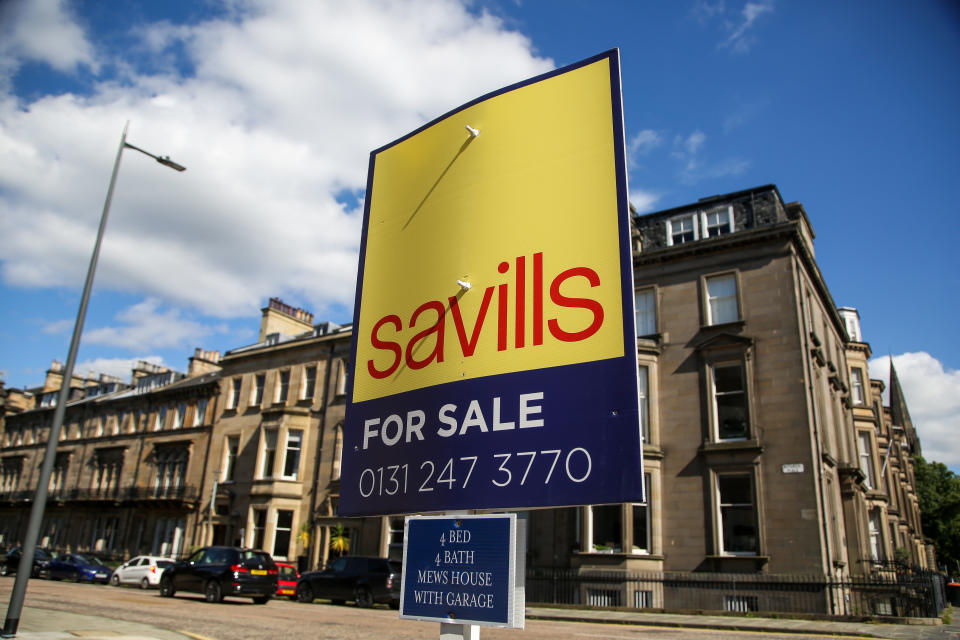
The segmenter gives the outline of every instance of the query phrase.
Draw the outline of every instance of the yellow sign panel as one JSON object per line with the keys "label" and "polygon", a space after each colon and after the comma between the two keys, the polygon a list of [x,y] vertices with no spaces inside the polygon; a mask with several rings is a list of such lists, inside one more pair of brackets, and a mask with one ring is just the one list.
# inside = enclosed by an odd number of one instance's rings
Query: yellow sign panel
{"label": "yellow sign panel", "polygon": [[593,63],[475,102],[373,154],[360,290],[352,403],[454,381],[624,356],[624,341],[616,173],[610,61],[606,56]]}

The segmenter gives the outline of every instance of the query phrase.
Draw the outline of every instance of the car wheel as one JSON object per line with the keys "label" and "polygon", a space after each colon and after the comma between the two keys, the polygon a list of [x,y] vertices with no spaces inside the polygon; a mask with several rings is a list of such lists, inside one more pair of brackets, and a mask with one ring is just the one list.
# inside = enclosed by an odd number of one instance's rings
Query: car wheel
{"label": "car wheel", "polygon": [[312,603],[315,597],[312,589],[309,584],[305,583],[297,584],[296,595],[297,602],[306,603]]}
{"label": "car wheel", "polygon": [[206,601],[212,603],[218,603],[222,601],[223,597],[221,588],[219,584],[216,580],[209,580],[205,587],[204,593]]}
{"label": "car wheel", "polygon": [[253,597],[252,599],[255,604],[259,604],[261,605],[265,604],[270,600],[270,596],[259,596],[257,597]]}
{"label": "car wheel", "polygon": [[355,594],[355,600],[357,607],[366,608],[372,607],[374,603],[371,591],[366,587],[357,587]]}
{"label": "car wheel", "polygon": [[161,580],[159,590],[161,597],[171,597],[174,595],[175,591],[172,581],[172,579],[165,575]]}
{"label": "car wheel", "polygon": [[400,601],[398,600],[392,600],[389,604],[390,608],[394,610],[398,610],[400,607]]}
{"label": "car wheel", "polygon": [[342,605],[346,602],[344,600],[340,599],[332,599],[331,602],[332,604],[337,605]]}
{"label": "car wheel", "polygon": [[150,588],[150,584],[148,578],[145,577],[141,580],[140,585],[141,589],[145,590]]}
{"label": "car wheel", "polygon": [[120,580],[118,575],[114,574],[110,579],[110,583],[114,586],[120,586]]}
{"label": "car wheel", "polygon": [[5,576],[9,575],[9,570],[8,566],[5,562],[0,568],[0,576]]}

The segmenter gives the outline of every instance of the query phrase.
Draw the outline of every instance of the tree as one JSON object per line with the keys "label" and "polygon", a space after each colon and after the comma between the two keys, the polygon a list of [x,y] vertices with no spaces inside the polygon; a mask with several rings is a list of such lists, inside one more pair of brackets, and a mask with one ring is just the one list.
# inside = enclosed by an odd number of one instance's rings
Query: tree
{"label": "tree", "polygon": [[342,524],[338,524],[331,528],[330,548],[336,555],[343,555],[349,551],[349,532]]}
{"label": "tree", "polygon": [[927,462],[918,455],[914,460],[915,474],[924,535],[934,541],[939,564],[947,566],[950,573],[957,572],[957,564],[960,559],[960,478],[940,462]]}

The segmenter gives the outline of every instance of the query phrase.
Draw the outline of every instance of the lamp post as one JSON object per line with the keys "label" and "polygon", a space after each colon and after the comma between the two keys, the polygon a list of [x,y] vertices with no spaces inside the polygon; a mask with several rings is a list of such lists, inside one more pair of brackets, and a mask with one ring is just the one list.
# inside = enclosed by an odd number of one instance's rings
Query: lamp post
{"label": "lamp post", "polygon": [[73,369],[81,336],[91,290],[123,150],[129,148],[151,157],[159,163],[180,172],[186,169],[166,156],[157,156],[131,144],[126,141],[129,122],[124,127],[115,161],[92,255],[89,266],[61,383],[47,445],[32,506],[26,535],[21,550],[21,556],[14,585],[0,638],[12,638],[16,636],[28,579],[32,570],[37,540],[45,508],[49,482],[70,390]]}

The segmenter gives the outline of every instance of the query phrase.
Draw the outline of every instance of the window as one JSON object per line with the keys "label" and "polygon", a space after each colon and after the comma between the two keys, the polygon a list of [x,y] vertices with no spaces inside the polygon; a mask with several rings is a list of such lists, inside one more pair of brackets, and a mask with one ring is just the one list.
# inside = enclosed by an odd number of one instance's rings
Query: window
{"label": "window", "polygon": [[51,496],[59,497],[63,490],[69,463],[69,456],[57,453],[49,482],[48,491]]}
{"label": "window", "polygon": [[157,469],[154,491],[154,497],[161,498],[174,498],[181,496],[186,474],[186,469],[189,455],[187,450],[181,447],[167,447],[157,451],[155,460]]}
{"label": "window", "polygon": [[591,525],[590,531],[591,535],[591,546],[590,551],[601,553],[619,553],[622,549],[622,507],[618,504],[612,505],[595,505],[590,507]]}
{"label": "window", "polygon": [[713,325],[734,322],[740,319],[737,300],[737,288],[736,277],[733,273],[706,278],[707,299],[707,325]]}
{"label": "window", "polygon": [[638,372],[639,408],[639,413],[642,436],[645,443],[648,443],[650,438],[649,425],[649,383],[648,378],[649,370],[647,366],[640,365]]}
{"label": "window", "polygon": [[654,289],[643,289],[635,292],[636,333],[638,337],[643,336],[657,334],[655,302],[655,294]]}
{"label": "window", "polygon": [[860,406],[865,405],[865,400],[863,372],[862,369],[856,367],[851,369],[851,392],[854,404]]}
{"label": "window", "polygon": [[122,425],[126,418],[126,412],[122,412],[116,416],[113,426],[112,433],[117,436],[121,431]]}
{"label": "window", "polygon": [[883,557],[881,531],[881,513],[879,509],[872,509],[870,512],[868,526],[869,531],[871,559],[876,562]]}
{"label": "window", "polygon": [[668,246],[676,245],[697,240],[696,217],[694,214],[688,214],[667,221],[667,242]]}
{"label": "window", "polygon": [[208,403],[208,398],[202,398],[197,401],[196,409],[194,415],[193,426],[202,426],[206,421],[206,415]]}
{"label": "window", "polygon": [[253,533],[252,548],[257,549],[263,549],[264,545],[267,513],[265,509],[252,509],[253,523]]}
{"label": "window", "polygon": [[289,369],[278,372],[278,375],[274,401],[276,403],[282,403],[287,400],[289,387],[290,373]]}
{"label": "window", "polygon": [[334,443],[332,456],[331,475],[331,480],[340,480],[340,472],[342,455],[343,439],[343,424],[341,423],[336,426],[334,430]]}
{"label": "window", "polygon": [[155,415],[154,428],[155,432],[163,429],[166,417],[166,407],[159,407]]}
{"label": "window", "polygon": [[317,373],[317,365],[304,367],[303,388],[301,398],[305,400],[312,400],[315,392]]}
{"label": "window", "polygon": [[235,470],[239,447],[239,436],[229,436],[226,438],[222,479],[225,481],[235,481]]}
{"label": "window", "polygon": [[346,394],[347,384],[347,361],[342,358],[337,360],[336,372],[337,371],[336,386],[335,395],[341,396]]}
{"label": "window", "polygon": [[263,435],[263,449],[262,453],[261,478],[269,478],[273,477],[274,464],[276,454],[277,434],[277,430],[264,430]]}
{"label": "window", "polygon": [[282,476],[285,479],[296,480],[298,476],[302,436],[303,431],[290,429],[287,434],[287,437],[284,458],[284,464]]}
{"label": "window", "polygon": [[278,510],[272,555],[276,558],[286,559],[288,557],[291,538],[291,533],[293,517],[293,511],[289,510]]}
{"label": "window", "polygon": [[226,408],[229,409],[236,409],[238,405],[240,396],[240,391],[242,379],[239,377],[235,377],[231,379],[229,389]]}
{"label": "window", "polygon": [[872,441],[870,433],[866,431],[858,431],[858,441],[860,468],[865,475],[864,484],[869,489],[874,489],[876,486],[872,450]]}
{"label": "window", "polygon": [[173,421],[173,429],[178,429],[184,426],[187,407],[186,402],[180,402],[176,407],[174,412]]}
{"label": "window", "polygon": [[703,213],[703,221],[704,237],[708,238],[731,233],[734,229],[731,207],[727,206],[719,209]]}
{"label": "window", "polygon": [[749,435],[749,415],[743,366],[740,362],[732,364],[716,364],[712,366],[713,388],[713,416],[717,440],[725,440],[746,439]]}
{"label": "window", "polygon": [[756,515],[753,498],[752,476],[747,473],[718,475],[717,480],[722,553],[736,555],[752,555],[757,553],[758,549]]}
{"label": "window", "polygon": [[252,389],[250,401],[250,406],[260,406],[262,402],[265,380],[265,374],[257,374],[254,379],[254,388]]}
{"label": "window", "polygon": [[101,449],[94,452],[94,470],[91,488],[96,495],[103,496],[116,496],[118,488],[123,459],[123,449]]}
{"label": "window", "polygon": [[641,503],[634,503],[632,506],[632,536],[631,540],[633,553],[642,554],[646,554],[650,553],[650,515],[648,507],[650,500],[649,492],[650,488],[650,474],[644,474],[644,494],[646,498],[645,502]]}

